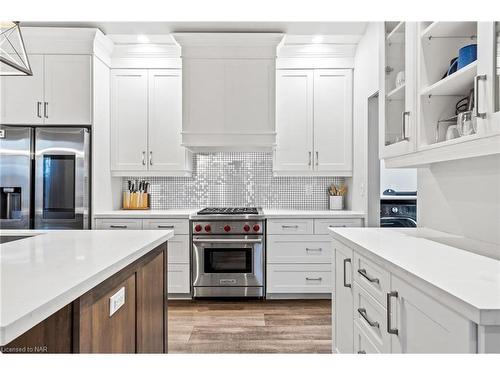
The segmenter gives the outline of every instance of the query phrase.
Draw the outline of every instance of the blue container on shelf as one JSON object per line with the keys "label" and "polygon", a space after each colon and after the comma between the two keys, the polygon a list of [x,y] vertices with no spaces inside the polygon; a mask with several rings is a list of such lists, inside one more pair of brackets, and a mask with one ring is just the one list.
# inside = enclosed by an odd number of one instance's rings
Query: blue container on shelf
{"label": "blue container on shelf", "polygon": [[464,67],[477,60],[477,44],[471,44],[461,48],[459,51],[457,68],[458,70]]}

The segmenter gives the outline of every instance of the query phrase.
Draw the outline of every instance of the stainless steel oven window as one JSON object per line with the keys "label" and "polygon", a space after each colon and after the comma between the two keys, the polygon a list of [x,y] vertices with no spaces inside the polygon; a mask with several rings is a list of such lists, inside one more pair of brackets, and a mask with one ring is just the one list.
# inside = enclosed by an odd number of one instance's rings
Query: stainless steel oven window
{"label": "stainless steel oven window", "polygon": [[204,255],[204,273],[244,273],[248,274],[253,272],[253,249],[245,248],[229,248],[221,249],[205,248]]}

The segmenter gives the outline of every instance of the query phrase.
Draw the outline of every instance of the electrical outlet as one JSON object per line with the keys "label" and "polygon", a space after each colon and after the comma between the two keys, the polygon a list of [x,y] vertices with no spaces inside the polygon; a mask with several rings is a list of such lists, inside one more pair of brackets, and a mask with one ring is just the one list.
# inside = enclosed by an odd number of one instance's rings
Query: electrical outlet
{"label": "electrical outlet", "polygon": [[122,287],[113,295],[109,298],[109,308],[110,310],[109,315],[110,317],[117,311],[125,304],[125,287]]}

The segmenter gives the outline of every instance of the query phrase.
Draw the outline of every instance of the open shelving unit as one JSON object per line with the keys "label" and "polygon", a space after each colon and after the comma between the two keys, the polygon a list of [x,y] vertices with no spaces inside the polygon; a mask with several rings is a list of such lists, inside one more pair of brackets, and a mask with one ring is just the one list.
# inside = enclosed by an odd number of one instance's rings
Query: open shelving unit
{"label": "open shelving unit", "polygon": [[475,76],[477,73],[477,61],[470,64],[450,75],[431,85],[424,88],[420,91],[420,95],[462,95],[464,91],[468,89]]}

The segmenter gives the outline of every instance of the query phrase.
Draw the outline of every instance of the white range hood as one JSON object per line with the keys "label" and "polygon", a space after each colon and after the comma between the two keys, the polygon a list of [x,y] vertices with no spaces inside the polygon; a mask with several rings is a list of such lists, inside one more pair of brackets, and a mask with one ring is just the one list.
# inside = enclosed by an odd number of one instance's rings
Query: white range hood
{"label": "white range hood", "polygon": [[276,142],[275,123],[275,70],[277,46],[283,38],[283,34],[269,33],[180,33],[173,36],[182,48],[183,78],[183,118],[182,141],[184,146],[196,152],[217,151],[271,151]]}

